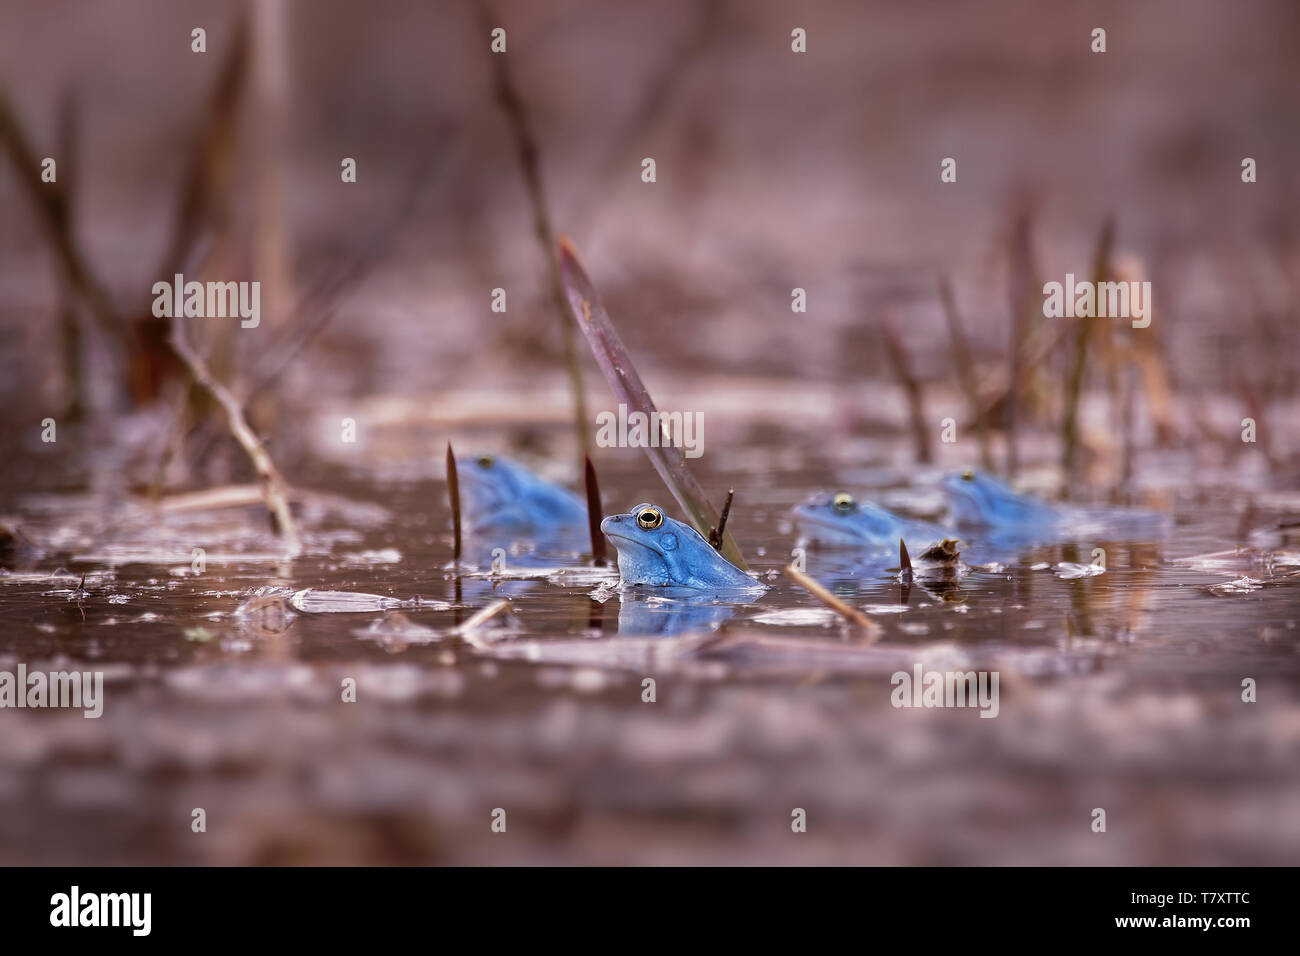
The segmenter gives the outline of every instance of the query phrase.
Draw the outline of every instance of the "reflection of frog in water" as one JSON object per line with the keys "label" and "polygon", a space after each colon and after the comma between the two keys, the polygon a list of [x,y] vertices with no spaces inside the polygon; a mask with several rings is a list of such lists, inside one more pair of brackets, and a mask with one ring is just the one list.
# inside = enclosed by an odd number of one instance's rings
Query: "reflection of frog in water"
{"label": "reflection of frog in water", "polygon": [[682,634],[714,631],[735,614],[735,604],[702,601],[696,592],[692,591],[687,594],[665,596],[624,592],[619,599],[618,632],[625,636],[677,636]]}
{"label": "reflection of frog in water", "polygon": [[794,509],[804,539],[822,545],[851,547],[884,557],[897,557],[899,540],[903,539],[912,553],[920,554],[930,544],[950,536],[943,528],[929,523],[899,516],[869,501],[859,501],[845,491],[833,495],[818,493]]}
{"label": "reflection of frog in water", "polygon": [[617,549],[620,574],[623,585],[647,585],[717,591],[743,589],[754,590],[767,588],[725,559],[692,527],[666,516],[660,508],[647,503],[637,505],[630,513],[606,516],[601,524],[601,529]]}
{"label": "reflection of frog in water", "polygon": [[546,481],[515,462],[503,458],[483,455],[471,462],[458,465],[457,469],[463,500],[463,514],[466,526],[471,531],[511,532],[522,534],[560,534],[566,532],[582,533],[587,527],[586,507],[579,497],[566,489]]}

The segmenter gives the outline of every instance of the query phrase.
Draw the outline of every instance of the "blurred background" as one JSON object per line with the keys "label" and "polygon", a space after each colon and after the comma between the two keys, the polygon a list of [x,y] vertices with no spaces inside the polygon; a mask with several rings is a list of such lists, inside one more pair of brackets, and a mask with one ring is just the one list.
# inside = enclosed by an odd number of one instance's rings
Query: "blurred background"
{"label": "blurred background", "polygon": [[[0,2],[0,668],[21,661],[107,669],[106,716],[0,712],[0,861],[52,863],[696,862],[1277,864],[1296,861],[1300,672],[1295,655],[1300,267],[1300,9],[1293,2],[987,3],[495,2]],[[930,518],[943,471],[980,465],[1052,498],[1154,507],[1175,516],[1172,539],[1116,547],[1107,576],[1069,583],[1028,569],[1044,561],[1086,560],[1093,540],[1047,549],[947,600],[902,602],[889,576],[831,572],[836,590],[886,623],[881,643],[862,646],[786,584],[759,609],[675,613],[656,625],[577,584],[517,583],[514,592],[452,574],[443,450],[506,450],[561,483],[581,487],[571,370],[578,368],[588,422],[616,402],[557,304],[548,260],[560,234],[571,239],[659,406],[704,413],[706,454],[694,467],[715,504],[736,487],[733,531],[762,575],[780,570],[794,541],[788,508],[810,491],[841,486]],[[153,283],[186,279],[261,282],[261,324],[196,319],[187,333],[215,379],[231,391],[292,491],[304,554],[282,557],[246,453],[168,343],[170,322],[151,316]],[[1002,668],[1006,698],[1000,719],[888,708],[888,674],[918,662]],[[1042,284],[1070,274],[1152,282],[1152,325],[1042,318]],[[592,449],[609,511],[668,495],[637,449]],[[290,599],[306,587],[445,603],[370,614],[309,614]],[[463,643],[454,628],[501,592],[514,603],[490,649]],[[339,680],[357,675],[366,690],[352,710],[337,704]],[[1272,681],[1256,706],[1238,702],[1245,676]],[[660,676],[661,704],[639,702],[644,674]],[[206,547],[214,572],[186,573],[193,546]],[[494,807],[511,811],[510,839],[489,832]],[[1089,812],[1110,807],[1112,833],[1091,833]],[[815,825],[792,837],[790,808],[806,807]],[[190,831],[191,808],[207,808],[209,832]],[[807,30],[807,53],[791,52],[793,28]],[[493,28],[506,29],[506,53],[490,52]]]}

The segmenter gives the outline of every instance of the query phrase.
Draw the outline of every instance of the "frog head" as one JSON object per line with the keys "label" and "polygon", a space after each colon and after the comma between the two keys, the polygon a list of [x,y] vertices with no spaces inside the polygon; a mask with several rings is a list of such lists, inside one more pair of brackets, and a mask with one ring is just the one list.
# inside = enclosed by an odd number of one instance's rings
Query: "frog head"
{"label": "frog head", "polygon": [[942,480],[947,495],[952,520],[957,524],[1011,529],[1036,526],[1051,527],[1058,518],[1056,510],[1048,503],[1028,495],[1019,494],[1002,482],[987,475],[967,470],[958,475],[949,475]]}
{"label": "frog head", "polygon": [[871,502],[857,500],[851,494],[842,491],[832,494],[822,492],[812,496],[793,510],[801,529],[808,539],[822,544],[852,546],[896,546],[905,529],[906,520]]}
{"label": "frog head", "polygon": [[622,583],[632,585],[672,586],[702,589],[759,588],[764,587],[724,558],[692,527],[666,515],[661,507],[643,502],[627,513],[608,516],[602,520],[601,529],[617,550]]}

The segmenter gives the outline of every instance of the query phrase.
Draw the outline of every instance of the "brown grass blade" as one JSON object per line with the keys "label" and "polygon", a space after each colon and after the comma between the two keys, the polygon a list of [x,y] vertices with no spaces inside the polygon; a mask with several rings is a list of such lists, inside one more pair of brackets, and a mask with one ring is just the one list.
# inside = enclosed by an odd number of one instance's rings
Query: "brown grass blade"
{"label": "brown grass blade", "polygon": [[[629,410],[644,413],[650,421],[658,421],[658,410],[636,371],[630,356],[574,250],[567,240],[560,239],[559,266],[572,315],[586,337],[595,358],[618,401],[627,405]],[[660,442],[659,447],[645,447],[645,452],[692,525],[705,537],[718,523],[718,513],[709,502],[698,482],[690,472],[680,448],[670,443]],[[743,557],[732,536],[724,531],[720,551],[722,555],[742,569],[747,570]]]}
{"label": "brown grass blade", "polygon": [[454,549],[453,558],[458,564],[462,553],[462,537],[461,510],[457,466],[451,443],[447,444],[446,461],[447,482],[453,521]]}
{"label": "brown grass blade", "polygon": [[600,528],[603,509],[595,467],[589,456],[585,456],[585,464],[584,475],[588,517],[593,559],[593,563],[598,566],[607,565],[607,543],[604,535]]}

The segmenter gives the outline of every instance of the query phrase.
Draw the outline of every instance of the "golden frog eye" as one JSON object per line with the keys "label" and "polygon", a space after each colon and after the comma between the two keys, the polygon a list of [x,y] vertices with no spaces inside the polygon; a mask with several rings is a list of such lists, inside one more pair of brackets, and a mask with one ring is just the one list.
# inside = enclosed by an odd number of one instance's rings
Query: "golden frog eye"
{"label": "golden frog eye", "polygon": [[480,467],[489,468],[494,464],[494,458],[490,455],[483,455],[478,458],[477,462]]}
{"label": "golden frog eye", "polygon": [[844,492],[835,494],[832,500],[832,506],[836,512],[843,514],[850,513],[856,509],[856,503],[852,495]]}
{"label": "golden frog eye", "polygon": [[638,526],[645,530],[653,530],[658,528],[663,524],[664,518],[663,513],[654,508],[646,508],[637,515],[637,522]]}
{"label": "golden frog eye", "polygon": [[962,472],[961,477],[963,481],[973,481],[975,477],[973,470],[969,469]]}

